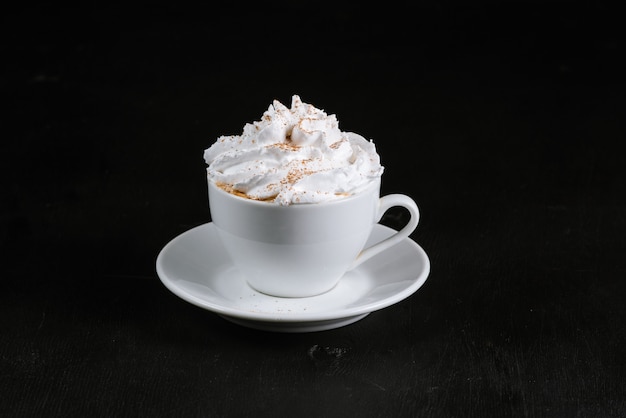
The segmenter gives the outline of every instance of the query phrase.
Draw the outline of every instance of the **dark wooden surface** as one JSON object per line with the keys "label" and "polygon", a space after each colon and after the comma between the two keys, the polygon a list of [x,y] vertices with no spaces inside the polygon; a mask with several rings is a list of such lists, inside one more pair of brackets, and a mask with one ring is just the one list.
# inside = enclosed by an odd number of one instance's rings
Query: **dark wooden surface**
{"label": "dark wooden surface", "polygon": [[[583,7],[564,2],[519,2],[452,4],[305,7],[283,2],[246,6],[235,4],[204,9],[179,4],[138,8],[106,2],[87,2],[76,9],[45,3],[6,7],[1,17],[1,136],[0,417],[136,416],[253,417],[263,416],[446,417],[626,417],[625,157],[619,146],[626,140],[623,18],[603,2]],[[340,127],[374,139],[386,167],[382,192],[410,194],[422,210],[421,224],[411,237],[427,251],[433,267],[428,282],[411,297],[342,329],[307,334],[278,334],[245,329],[179,299],[162,285],[155,272],[156,255],[169,240],[190,228],[209,221],[203,152],[219,135],[240,133],[244,123],[258,119],[274,98],[288,103],[293,93],[339,117]],[[391,213],[383,222],[399,228],[403,213]]]}

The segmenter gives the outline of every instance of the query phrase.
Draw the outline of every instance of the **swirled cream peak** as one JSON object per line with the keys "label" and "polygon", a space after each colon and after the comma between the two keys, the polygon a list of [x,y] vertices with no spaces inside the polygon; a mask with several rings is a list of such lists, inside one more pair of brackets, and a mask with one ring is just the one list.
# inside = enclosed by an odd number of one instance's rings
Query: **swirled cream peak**
{"label": "swirled cream peak", "polygon": [[208,166],[207,171],[208,179],[227,191],[252,199],[274,202],[283,205],[329,201],[350,195],[360,190],[382,175],[383,170],[374,143],[355,133],[340,131],[336,115],[327,115],[323,110],[302,102],[299,96],[293,95],[290,109],[275,99],[259,121],[246,124],[241,135],[220,136],[204,153],[204,158]]}

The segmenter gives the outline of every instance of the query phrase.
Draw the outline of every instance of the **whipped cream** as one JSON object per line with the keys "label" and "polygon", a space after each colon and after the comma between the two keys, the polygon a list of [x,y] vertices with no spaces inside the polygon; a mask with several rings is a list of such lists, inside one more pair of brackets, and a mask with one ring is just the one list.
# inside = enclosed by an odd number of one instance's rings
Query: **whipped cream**
{"label": "whipped cream", "polygon": [[272,202],[282,205],[331,201],[356,193],[381,176],[383,171],[374,143],[355,133],[341,131],[335,114],[327,115],[324,111],[302,101],[298,95],[293,95],[290,109],[275,99],[260,120],[245,125],[241,135],[220,136],[204,153],[204,159],[208,165],[207,172],[208,179],[227,191],[252,199]]}

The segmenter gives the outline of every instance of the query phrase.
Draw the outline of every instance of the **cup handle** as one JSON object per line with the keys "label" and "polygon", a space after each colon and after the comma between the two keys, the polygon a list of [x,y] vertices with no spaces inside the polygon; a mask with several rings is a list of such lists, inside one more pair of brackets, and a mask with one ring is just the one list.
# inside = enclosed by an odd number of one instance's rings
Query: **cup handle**
{"label": "cup handle", "polygon": [[420,216],[419,210],[414,200],[406,195],[400,194],[391,194],[379,198],[379,205],[376,222],[379,222],[386,211],[393,207],[404,207],[410,212],[410,218],[407,224],[401,229],[389,237],[361,251],[350,267],[352,269],[379,253],[397,244],[402,240],[410,235],[416,228],[418,224]]}

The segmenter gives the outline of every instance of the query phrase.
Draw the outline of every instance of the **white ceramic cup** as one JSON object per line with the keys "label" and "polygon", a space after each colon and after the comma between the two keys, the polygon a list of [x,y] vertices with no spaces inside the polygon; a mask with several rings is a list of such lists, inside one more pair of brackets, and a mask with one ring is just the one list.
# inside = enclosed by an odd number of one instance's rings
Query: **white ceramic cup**
{"label": "white ceramic cup", "polygon": [[[281,297],[308,297],[326,292],[333,288],[344,274],[364,261],[402,241],[416,229],[419,219],[419,210],[414,200],[404,194],[390,194],[380,198],[380,178],[357,194],[334,201],[283,206],[277,204],[249,199],[225,191],[209,180],[209,205],[212,221],[235,266],[253,289],[265,294]],[[410,216],[408,223],[394,235],[365,249],[363,248],[374,226],[388,209],[398,206],[408,209]]]}

